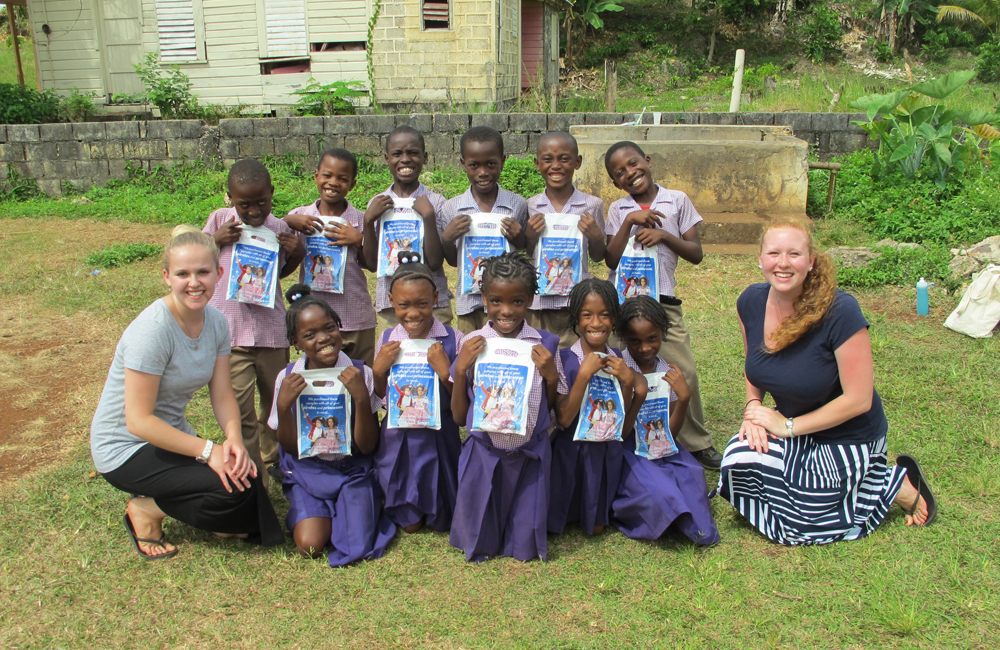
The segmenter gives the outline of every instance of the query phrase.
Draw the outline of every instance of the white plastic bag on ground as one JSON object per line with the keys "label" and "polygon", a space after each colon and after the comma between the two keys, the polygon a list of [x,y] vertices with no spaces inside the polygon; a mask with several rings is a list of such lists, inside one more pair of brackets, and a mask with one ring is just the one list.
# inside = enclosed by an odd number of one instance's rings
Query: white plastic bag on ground
{"label": "white plastic bag on ground", "polygon": [[986,269],[973,276],[973,280],[956,309],[951,313],[945,322],[945,326],[953,330],[975,338],[992,337],[994,329],[1000,321],[1000,266],[991,263]]}

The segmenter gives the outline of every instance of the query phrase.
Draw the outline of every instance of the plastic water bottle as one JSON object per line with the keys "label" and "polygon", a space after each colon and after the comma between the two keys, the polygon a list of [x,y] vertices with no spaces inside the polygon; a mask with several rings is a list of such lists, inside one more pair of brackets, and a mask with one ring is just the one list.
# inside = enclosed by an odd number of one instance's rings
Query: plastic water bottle
{"label": "plastic water bottle", "polygon": [[928,290],[930,286],[922,276],[916,285],[917,293],[917,311],[918,315],[929,315],[929,301]]}

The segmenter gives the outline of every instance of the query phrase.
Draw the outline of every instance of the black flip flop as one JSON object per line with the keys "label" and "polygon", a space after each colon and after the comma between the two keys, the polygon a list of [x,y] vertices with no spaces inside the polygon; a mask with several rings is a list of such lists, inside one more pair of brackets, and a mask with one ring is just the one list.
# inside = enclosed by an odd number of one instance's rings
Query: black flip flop
{"label": "black flip flop", "polygon": [[921,498],[926,502],[928,514],[926,520],[921,526],[927,526],[935,521],[937,513],[936,500],[932,492],[918,461],[912,456],[908,454],[899,454],[896,459],[897,465],[906,469],[906,475],[912,485],[917,489],[919,496],[912,509],[908,511],[904,508],[905,512],[912,516],[915,512]]}
{"label": "black flip flop", "polygon": [[175,556],[179,550],[176,548],[172,551],[157,555],[152,555],[143,551],[139,545],[140,542],[148,544],[158,545],[165,548],[164,536],[157,540],[138,538],[128,513],[126,512],[123,518],[124,525],[131,539],[138,554],[145,560],[156,560],[169,558]]}

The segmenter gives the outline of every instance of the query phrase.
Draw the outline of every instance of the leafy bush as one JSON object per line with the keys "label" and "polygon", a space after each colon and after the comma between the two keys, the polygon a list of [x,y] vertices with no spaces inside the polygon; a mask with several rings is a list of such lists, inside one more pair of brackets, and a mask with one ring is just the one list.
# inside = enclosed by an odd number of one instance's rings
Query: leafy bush
{"label": "leafy bush", "polygon": [[995,166],[972,169],[962,176],[949,177],[945,189],[940,188],[924,174],[910,181],[899,170],[874,179],[868,171],[874,155],[870,150],[861,150],[839,159],[843,166],[838,175],[834,211],[839,217],[861,224],[874,240],[888,237],[898,241],[953,247],[967,246],[1000,233],[1000,223],[995,216],[1000,213],[1000,169]]}
{"label": "leafy bush", "polygon": [[134,65],[134,69],[146,88],[146,99],[158,108],[165,119],[189,118],[199,117],[200,113],[196,97],[190,91],[192,84],[188,76],[181,71],[178,65],[167,66],[167,71],[161,67],[158,53],[147,53],[145,61]]}
{"label": "leafy bush", "polygon": [[892,50],[887,41],[877,41],[873,39],[870,42],[872,55],[877,62],[886,63],[892,62],[893,58]]}
{"label": "leafy bush", "polygon": [[949,45],[949,38],[948,34],[942,31],[938,32],[932,30],[924,33],[924,41],[921,47],[921,52],[925,60],[933,62],[941,62],[947,59],[947,54],[946,49]]}
{"label": "leafy bush", "polygon": [[979,57],[976,63],[975,69],[977,73],[979,81],[985,83],[994,83],[1000,81],[1000,40],[992,40],[984,43],[979,47],[978,52]]}
{"label": "leafy bush", "polygon": [[41,93],[19,84],[0,83],[0,124],[31,124],[53,122],[58,120],[59,99],[52,90],[47,90]]}
{"label": "leafy bush", "polygon": [[616,59],[624,56],[632,49],[635,43],[632,35],[628,33],[619,33],[616,39],[608,43],[602,44],[592,44],[579,58],[578,62],[581,67],[596,67],[602,65],[605,59]]}
{"label": "leafy bush", "polygon": [[890,284],[907,286],[915,283],[918,278],[923,277],[930,281],[943,281],[950,278],[948,265],[950,258],[948,250],[939,246],[914,248],[877,247],[873,249],[882,254],[867,266],[859,268],[837,267],[837,281],[840,286],[849,287],[866,288]]}
{"label": "leafy bush", "polygon": [[521,195],[526,198],[537,194],[543,191],[545,186],[544,181],[535,168],[533,160],[529,158],[508,158],[498,184],[503,188]]}
{"label": "leafy bush", "polygon": [[805,43],[805,54],[815,62],[837,59],[841,53],[839,44],[844,32],[837,15],[832,9],[823,3],[814,7],[801,28],[803,39]]}
{"label": "leafy bush", "polygon": [[[985,161],[981,142],[1000,140],[1000,132],[990,124],[1000,120],[1000,116],[981,110],[948,109],[943,100],[967,83],[976,73],[972,71],[955,71],[942,78],[926,81],[892,93],[868,95],[852,102],[850,107],[866,112],[867,121],[853,121],[879,142],[879,149],[873,160],[872,175],[879,176],[887,172],[900,171],[909,179],[915,178],[923,166],[929,167],[938,186],[944,188],[949,174],[953,171],[962,172],[970,166]],[[939,101],[921,106],[922,96]]]}
{"label": "leafy bush", "polygon": [[324,86],[311,77],[309,83],[305,88],[291,93],[300,96],[295,105],[295,113],[303,116],[352,115],[356,113],[355,104],[349,100],[368,96],[367,92],[363,90],[363,82],[357,81],[335,81]]}
{"label": "leafy bush", "polygon": [[140,243],[131,243],[129,244],[116,244],[107,249],[91,253],[86,259],[86,265],[101,268],[113,268],[123,266],[161,253],[163,249],[162,245]]}
{"label": "leafy bush", "polygon": [[59,110],[60,117],[70,122],[81,122],[88,121],[94,116],[95,112],[94,95],[91,93],[82,93],[75,87],[71,89],[68,96],[62,99],[60,103]]}

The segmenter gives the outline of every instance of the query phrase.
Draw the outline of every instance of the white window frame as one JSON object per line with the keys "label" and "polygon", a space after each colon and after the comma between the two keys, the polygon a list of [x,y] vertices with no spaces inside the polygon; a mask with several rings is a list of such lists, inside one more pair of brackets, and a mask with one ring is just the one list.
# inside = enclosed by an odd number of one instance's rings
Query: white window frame
{"label": "white window frame", "polygon": [[159,52],[161,63],[167,64],[188,65],[193,64],[206,63],[207,59],[204,16],[202,0],[190,0],[193,12],[196,58],[185,60],[164,59],[159,28],[159,14],[156,6],[160,0],[154,0],[154,11],[157,16],[157,51]]}

